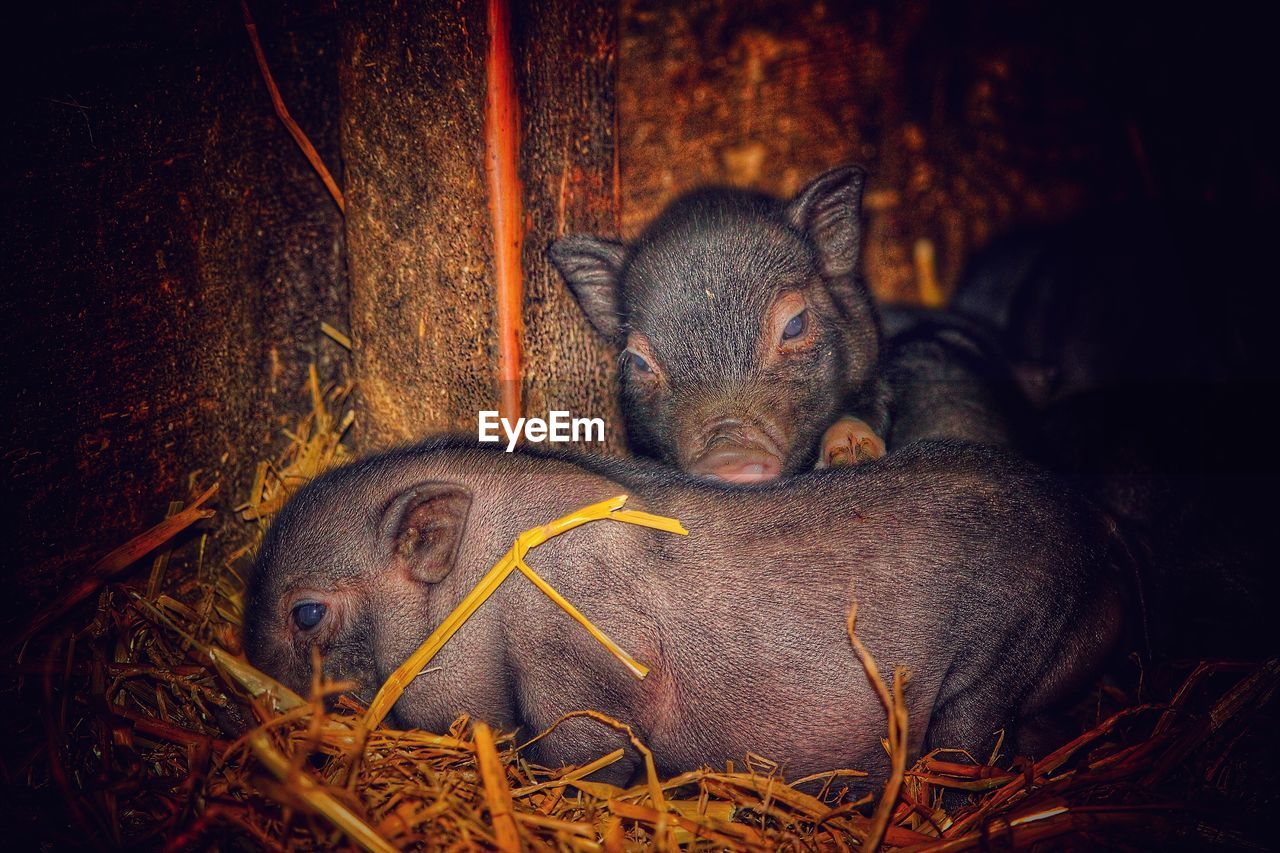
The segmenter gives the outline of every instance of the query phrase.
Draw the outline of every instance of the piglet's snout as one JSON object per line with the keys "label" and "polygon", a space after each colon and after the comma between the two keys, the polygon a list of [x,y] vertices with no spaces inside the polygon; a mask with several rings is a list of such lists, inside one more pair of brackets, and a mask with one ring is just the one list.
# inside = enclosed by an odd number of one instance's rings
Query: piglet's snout
{"label": "piglet's snout", "polygon": [[750,483],[768,481],[778,476],[780,469],[780,461],[770,454],[743,448],[725,448],[704,454],[691,469],[695,474],[736,483]]}
{"label": "piglet's snout", "polygon": [[778,476],[781,470],[781,456],[763,433],[736,420],[722,420],[711,425],[704,432],[705,437],[701,451],[691,462],[688,469],[694,474],[736,483],[752,483],[770,480]]}

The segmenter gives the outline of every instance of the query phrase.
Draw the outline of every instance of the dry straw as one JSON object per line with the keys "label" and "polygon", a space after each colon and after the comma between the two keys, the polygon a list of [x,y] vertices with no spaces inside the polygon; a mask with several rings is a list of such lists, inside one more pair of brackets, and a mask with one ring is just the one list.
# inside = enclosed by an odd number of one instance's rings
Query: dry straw
{"label": "dry straw", "polygon": [[[365,709],[341,685],[317,679],[303,698],[250,667],[238,653],[245,552],[213,570],[178,550],[154,582],[119,583],[127,564],[168,545],[160,537],[204,510],[205,494],[87,572],[75,588],[100,597],[89,624],[70,625],[65,610],[39,618],[19,636],[32,641],[18,668],[36,676],[44,744],[26,776],[60,795],[80,838],[187,849],[243,844],[266,850],[338,848],[623,851],[637,848],[767,850],[902,848],[951,851],[1024,847],[1070,836],[1090,844],[1120,835],[1141,846],[1229,837],[1206,816],[1186,809],[1197,786],[1224,789],[1234,763],[1280,683],[1280,664],[1201,664],[1168,703],[1124,703],[1039,760],[963,756],[940,750],[907,765],[906,673],[897,667],[888,685],[848,621],[852,649],[886,710],[885,720],[849,737],[883,737],[891,768],[887,783],[858,800],[847,793],[863,787],[857,767],[795,780],[765,757],[748,755],[726,766],[660,779],[645,744],[627,725],[588,709],[569,716],[616,729],[644,761],[644,777],[625,789],[588,778],[623,757],[619,749],[579,767],[534,766],[510,735],[461,718],[446,732],[399,731],[380,724],[401,689],[462,621],[442,624]],[[311,372],[312,411],[289,433],[289,448],[262,467],[238,516],[259,527],[304,482],[346,458],[340,437],[351,424],[346,386],[322,387]],[[490,591],[517,569],[555,599],[525,558],[538,543],[594,519],[638,523],[679,534],[674,522],[625,509],[616,498],[523,534],[480,586]],[[645,668],[597,630],[593,632],[639,678]],[[560,605],[589,631],[590,623],[561,598]]]}

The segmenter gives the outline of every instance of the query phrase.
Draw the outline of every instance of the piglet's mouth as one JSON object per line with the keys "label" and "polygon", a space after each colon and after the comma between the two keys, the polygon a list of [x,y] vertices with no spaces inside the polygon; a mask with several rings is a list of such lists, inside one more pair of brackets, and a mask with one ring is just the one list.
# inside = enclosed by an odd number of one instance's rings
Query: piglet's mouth
{"label": "piglet's mouth", "polygon": [[694,474],[733,483],[747,484],[764,482],[775,478],[781,473],[781,460],[775,455],[757,448],[737,445],[719,445],[709,450],[696,459],[689,469]]}

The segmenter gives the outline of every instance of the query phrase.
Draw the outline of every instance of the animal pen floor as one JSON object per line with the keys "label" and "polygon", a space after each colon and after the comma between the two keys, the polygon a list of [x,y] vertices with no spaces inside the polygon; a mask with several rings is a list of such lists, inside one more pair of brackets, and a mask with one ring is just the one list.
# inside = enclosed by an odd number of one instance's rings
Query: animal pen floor
{"label": "animal pen floor", "polygon": [[[991,847],[1266,847],[1269,836],[1265,815],[1275,807],[1274,751],[1280,662],[1166,664],[1145,673],[1137,662],[1099,685],[1075,712],[1076,731],[1045,757],[932,753],[891,778],[887,791],[851,803],[841,796],[857,768],[834,768],[832,774],[798,781],[763,755],[623,789],[583,779],[617,755],[577,768],[543,768],[523,760],[518,740],[461,718],[446,732],[397,731],[381,726],[361,736],[361,707],[345,696],[330,713],[319,699],[341,685],[319,684],[303,699],[248,668],[238,656],[243,583],[252,550],[243,547],[217,561],[219,527],[200,532],[206,495],[92,567],[71,597],[98,603],[36,614],[15,673],[14,696],[39,712],[9,734],[10,759],[4,768],[13,832],[76,848],[89,839],[112,846],[390,849],[541,848],[625,850],[647,845],[719,849],[906,848],[953,851]],[[285,451],[260,467],[252,494],[237,507],[235,522],[259,531],[289,491],[347,456],[340,439],[351,423],[345,386],[322,389],[312,373],[313,410],[288,433]],[[868,674],[891,710],[901,700],[901,674],[881,680],[870,661]],[[900,731],[885,746],[899,749]],[[596,714],[601,725],[622,725]]]}

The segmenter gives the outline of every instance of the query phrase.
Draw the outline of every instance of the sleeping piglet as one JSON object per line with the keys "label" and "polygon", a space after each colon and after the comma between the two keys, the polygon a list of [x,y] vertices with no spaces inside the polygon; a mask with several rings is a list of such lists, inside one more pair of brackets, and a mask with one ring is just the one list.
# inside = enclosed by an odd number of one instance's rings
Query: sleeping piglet
{"label": "sleeping piglet", "polygon": [[[1089,679],[1116,639],[1121,594],[1105,535],[1092,510],[1040,471],[996,450],[922,442],[877,461],[743,490],[646,462],[483,450],[455,440],[424,444],[351,464],[311,482],[283,508],[264,539],[246,599],[245,646],[251,662],[299,692],[309,689],[312,647],[319,647],[326,677],[354,681],[356,698],[366,702],[525,530],[616,494],[630,494],[628,507],[677,518],[691,531],[686,537],[610,521],[594,522],[550,540],[529,553],[528,563],[590,620],[652,670],[640,681],[522,575],[511,575],[408,687],[388,718],[392,725],[442,731],[462,712],[507,730],[536,734],[570,711],[593,708],[628,723],[651,749],[661,774],[673,774],[757,753],[778,761],[792,777],[844,766],[869,770],[872,784],[885,775],[885,712],[848,640],[845,615],[858,601],[858,634],[885,673],[902,664],[912,673],[907,691],[911,753],[944,745],[986,754],[998,730],[1043,712]],[[586,763],[625,744],[615,730],[577,717],[529,748],[529,758],[546,765]],[[640,767],[631,750],[596,778],[625,784]]]}
{"label": "sleeping piglet", "polygon": [[550,255],[591,324],[621,351],[621,404],[630,449],[700,475],[735,482],[758,482],[851,458],[876,457],[884,453],[885,408],[878,373],[880,339],[876,311],[858,269],[862,241],[861,202],[866,173],[858,166],[843,166],[820,175],[787,202],[740,189],[708,188],[685,194],[668,206],[632,244],[589,235],[568,236],[551,245]]}

